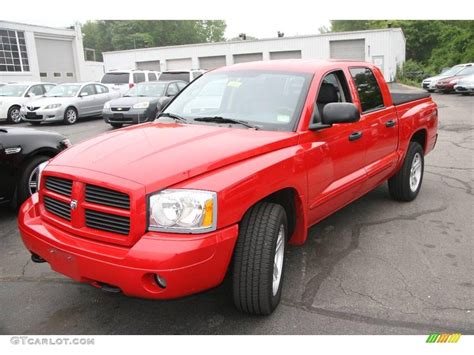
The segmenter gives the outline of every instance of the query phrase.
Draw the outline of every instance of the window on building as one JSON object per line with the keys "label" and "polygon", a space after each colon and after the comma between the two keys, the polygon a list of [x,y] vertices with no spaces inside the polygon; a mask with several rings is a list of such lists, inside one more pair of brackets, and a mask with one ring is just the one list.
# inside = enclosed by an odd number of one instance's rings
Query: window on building
{"label": "window on building", "polygon": [[25,41],[24,32],[4,29],[0,27],[0,72],[26,72],[30,71],[28,58]]}
{"label": "window on building", "polygon": [[57,72],[56,72],[52,75],[55,77],[61,77],[61,73]]}
{"label": "window on building", "polygon": [[47,73],[45,72],[40,72],[40,77],[46,78],[47,77]]}
{"label": "window on building", "polygon": [[69,72],[67,72],[66,75],[68,77],[72,77],[75,75],[73,73]]}

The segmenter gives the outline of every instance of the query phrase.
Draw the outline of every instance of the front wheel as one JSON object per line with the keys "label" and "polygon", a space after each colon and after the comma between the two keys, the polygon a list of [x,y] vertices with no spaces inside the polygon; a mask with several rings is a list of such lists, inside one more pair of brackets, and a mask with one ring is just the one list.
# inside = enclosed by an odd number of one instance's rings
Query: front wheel
{"label": "front wheel", "polygon": [[422,182],[424,170],[424,157],[423,150],[420,144],[416,142],[410,142],[405,158],[404,162],[400,170],[392,177],[388,180],[389,192],[392,198],[396,200],[408,202],[414,200],[417,196],[420,190]]}
{"label": "front wheel", "polygon": [[67,108],[64,114],[64,122],[69,125],[75,124],[76,123],[78,118],[78,114],[77,110],[71,107],[70,107],[68,108]]}
{"label": "front wheel", "polygon": [[240,225],[239,235],[235,249],[233,264],[233,297],[235,306],[242,312],[258,315],[270,315],[280,303],[284,273],[284,255],[288,229],[286,212],[280,204],[260,202],[247,212]]}
{"label": "front wheel", "polygon": [[39,165],[44,162],[49,161],[50,157],[42,155],[32,158],[23,168],[20,178],[18,188],[18,198],[17,203],[19,207],[24,201],[38,190]]}
{"label": "front wheel", "polygon": [[12,106],[8,111],[7,117],[7,121],[13,123],[17,124],[21,122],[22,119],[19,106]]}

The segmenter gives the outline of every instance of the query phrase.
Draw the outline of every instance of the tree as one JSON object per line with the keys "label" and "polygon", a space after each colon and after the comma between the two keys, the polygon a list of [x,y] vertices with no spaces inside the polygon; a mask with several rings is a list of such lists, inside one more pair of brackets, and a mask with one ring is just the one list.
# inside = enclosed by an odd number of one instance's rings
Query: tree
{"label": "tree", "polygon": [[165,46],[186,44],[215,42],[225,40],[224,35],[226,27],[225,21],[219,20],[158,20],[154,21],[138,20],[106,20],[104,21],[88,21],[82,27],[85,48],[95,49],[98,56],[98,60],[102,60],[102,52],[159,46]]}

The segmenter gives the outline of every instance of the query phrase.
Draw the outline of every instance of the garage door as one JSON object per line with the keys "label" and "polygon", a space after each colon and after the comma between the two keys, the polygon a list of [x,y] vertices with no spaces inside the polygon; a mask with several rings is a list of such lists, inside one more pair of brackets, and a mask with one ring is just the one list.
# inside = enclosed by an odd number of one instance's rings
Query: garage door
{"label": "garage door", "polygon": [[270,58],[271,60],[286,59],[300,59],[301,57],[301,50],[297,50],[295,51],[286,51],[270,52]]}
{"label": "garage door", "polygon": [[136,62],[136,65],[137,69],[148,70],[157,71],[161,71],[160,68],[160,61],[158,60],[154,61],[146,61]]}
{"label": "garage door", "polygon": [[234,63],[242,63],[255,61],[259,61],[263,60],[263,56],[262,53],[250,53],[246,54],[241,54],[233,55]]}
{"label": "garage door", "polygon": [[224,56],[209,56],[207,57],[199,57],[199,67],[202,69],[212,69],[224,66],[226,65],[226,57]]}
{"label": "garage door", "polygon": [[359,40],[350,40],[330,41],[330,58],[337,59],[345,59],[358,60],[365,61],[365,42],[364,38]]}
{"label": "garage door", "polygon": [[187,70],[192,69],[192,62],[191,58],[180,58],[182,59],[178,59],[166,60],[167,68],[167,70]]}
{"label": "garage door", "polygon": [[35,40],[37,52],[40,76],[42,81],[61,83],[62,82],[72,82],[77,81],[75,70],[72,41],[68,40],[49,39],[41,38],[36,38]]}

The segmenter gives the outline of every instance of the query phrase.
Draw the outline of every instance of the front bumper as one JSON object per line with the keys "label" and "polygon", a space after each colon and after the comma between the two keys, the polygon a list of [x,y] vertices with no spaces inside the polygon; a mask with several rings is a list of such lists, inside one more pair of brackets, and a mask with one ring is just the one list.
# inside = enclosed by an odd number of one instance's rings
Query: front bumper
{"label": "front bumper", "polygon": [[39,122],[62,121],[64,118],[64,114],[65,108],[61,107],[54,109],[48,109],[48,110],[41,108],[34,111],[29,110],[24,107],[22,107],[20,111],[23,120],[27,122]]}
{"label": "front bumper", "polygon": [[[36,193],[22,205],[18,219],[18,224],[23,242],[28,250],[47,261],[52,269],[77,281],[88,283],[99,288],[104,284],[119,288],[125,295],[144,298],[165,299],[180,297],[202,291],[219,285],[224,278],[231,258],[238,231],[238,225],[232,226],[206,234],[196,235],[182,235],[146,232],[138,242],[130,248],[94,241],[90,239],[77,237],[43,221],[39,213],[38,197]],[[156,273],[166,280],[166,288],[160,287],[155,280]]]}
{"label": "front bumper", "polygon": [[102,114],[105,122],[108,123],[131,124],[135,124],[147,122],[155,120],[155,114],[152,110],[144,109],[133,109],[133,108],[128,111],[122,111],[122,112],[107,110],[103,110]]}

